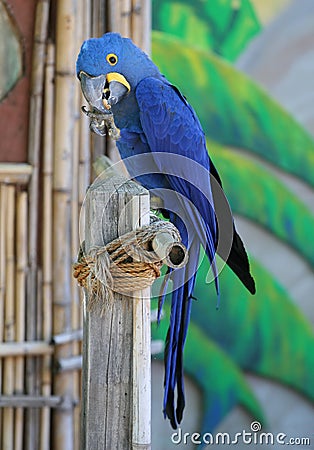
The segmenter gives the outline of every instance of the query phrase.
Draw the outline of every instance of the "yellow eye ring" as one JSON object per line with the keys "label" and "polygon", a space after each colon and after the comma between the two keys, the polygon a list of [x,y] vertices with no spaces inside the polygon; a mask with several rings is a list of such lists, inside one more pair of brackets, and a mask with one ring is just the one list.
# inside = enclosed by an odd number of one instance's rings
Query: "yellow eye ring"
{"label": "yellow eye ring", "polygon": [[116,55],[112,53],[111,53],[106,56],[106,58],[107,62],[112,66],[116,65],[118,61],[118,59],[117,55]]}

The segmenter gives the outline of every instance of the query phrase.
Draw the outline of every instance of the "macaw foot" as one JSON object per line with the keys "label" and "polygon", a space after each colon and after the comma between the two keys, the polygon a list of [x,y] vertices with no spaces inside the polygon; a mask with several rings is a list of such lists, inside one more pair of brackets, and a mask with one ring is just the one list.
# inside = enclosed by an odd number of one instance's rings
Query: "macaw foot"
{"label": "macaw foot", "polygon": [[113,140],[118,140],[120,136],[120,130],[116,126],[114,122],[114,118],[112,113],[108,111],[108,113],[102,113],[94,109],[94,110],[90,111],[84,106],[82,106],[82,110],[84,114],[88,116],[90,120],[90,129],[95,133],[101,136],[105,136],[107,133]]}

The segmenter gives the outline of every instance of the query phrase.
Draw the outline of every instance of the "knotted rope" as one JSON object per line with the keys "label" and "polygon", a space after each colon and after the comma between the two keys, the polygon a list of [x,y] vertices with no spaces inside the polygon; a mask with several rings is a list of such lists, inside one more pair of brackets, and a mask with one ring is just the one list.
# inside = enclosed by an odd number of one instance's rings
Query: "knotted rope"
{"label": "knotted rope", "polygon": [[103,247],[96,247],[92,248],[88,255],[83,255],[79,257],[79,261],[73,265],[73,275],[77,280],[79,285],[87,289],[90,295],[88,309],[91,310],[97,303],[101,303],[102,312],[106,302],[113,301],[113,292],[117,292],[125,295],[131,295],[132,292],[151,286],[155,279],[160,276],[160,269],[164,262],[153,249],[153,242],[159,233],[164,232],[169,233],[176,245],[180,246],[181,251],[185,251],[184,247],[181,243],[181,238],[179,232],[171,222],[167,222],[160,220],[153,216],[153,220],[151,224],[125,234],[115,239]]}

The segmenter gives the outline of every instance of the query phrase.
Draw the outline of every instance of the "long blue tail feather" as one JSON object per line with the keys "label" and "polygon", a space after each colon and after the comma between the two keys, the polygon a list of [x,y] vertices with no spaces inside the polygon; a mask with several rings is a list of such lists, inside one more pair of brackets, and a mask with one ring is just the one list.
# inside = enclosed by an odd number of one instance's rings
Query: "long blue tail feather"
{"label": "long blue tail feather", "polygon": [[[166,339],[165,354],[165,376],[164,407],[164,414],[170,419],[171,427],[176,428],[181,421],[185,403],[184,391],[183,364],[183,350],[189,323],[193,289],[195,281],[199,255],[199,244],[194,236],[192,244],[189,247],[189,262],[187,266],[172,272],[171,277],[174,289],[172,296],[170,323]],[[177,387],[177,403],[175,406],[175,390]]]}
{"label": "long blue tail feather", "polygon": [[[215,260],[216,237],[215,234],[216,229],[214,224],[214,229],[204,221],[194,208],[185,204],[185,219],[184,223],[178,215],[170,214],[171,221],[175,224],[179,231],[183,242],[188,249],[189,257],[187,265],[183,268],[169,271],[169,276],[173,283],[173,287],[169,328],[167,333],[165,349],[165,378],[164,383],[165,387],[164,394],[164,415],[168,417],[173,428],[175,429],[181,421],[185,404],[183,362],[183,350],[187,334],[191,308],[193,290],[195,283],[200,251],[200,245],[202,244],[211,263],[216,286],[217,294],[219,293],[218,276]],[[159,301],[159,309],[161,310],[165,297],[165,292],[162,292]],[[175,402],[175,388],[177,390],[176,405]],[[188,226],[192,217],[193,223]]]}

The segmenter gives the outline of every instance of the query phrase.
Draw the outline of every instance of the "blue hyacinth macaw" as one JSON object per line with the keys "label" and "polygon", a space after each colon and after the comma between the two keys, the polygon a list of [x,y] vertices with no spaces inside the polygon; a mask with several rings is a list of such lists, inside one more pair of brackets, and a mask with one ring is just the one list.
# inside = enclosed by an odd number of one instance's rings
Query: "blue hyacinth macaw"
{"label": "blue hyacinth macaw", "polygon": [[[112,118],[120,131],[117,141],[117,146],[131,176],[163,200],[163,212],[177,227],[189,253],[189,259],[185,267],[169,271],[172,284],[171,314],[165,349],[164,413],[170,420],[172,427],[176,428],[182,417],[185,404],[183,372],[183,349],[188,326],[201,244],[205,250],[211,264],[217,292],[219,292],[218,275],[215,258],[216,252],[223,258],[251,293],[255,294],[255,284],[251,274],[247,255],[242,241],[237,232],[222,193],[220,178],[208,154],[204,134],[196,114],[180,91],[169,82],[145,53],[130,40],[115,33],[107,33],[101,37],[90,39],[83,43],[77,61],[76,71],[84,94],[92,110],[87,112],[91,119],[91,129],[102,136],[112,124]],[[161,310],[165,295],[163,290],[159,306]]]}

